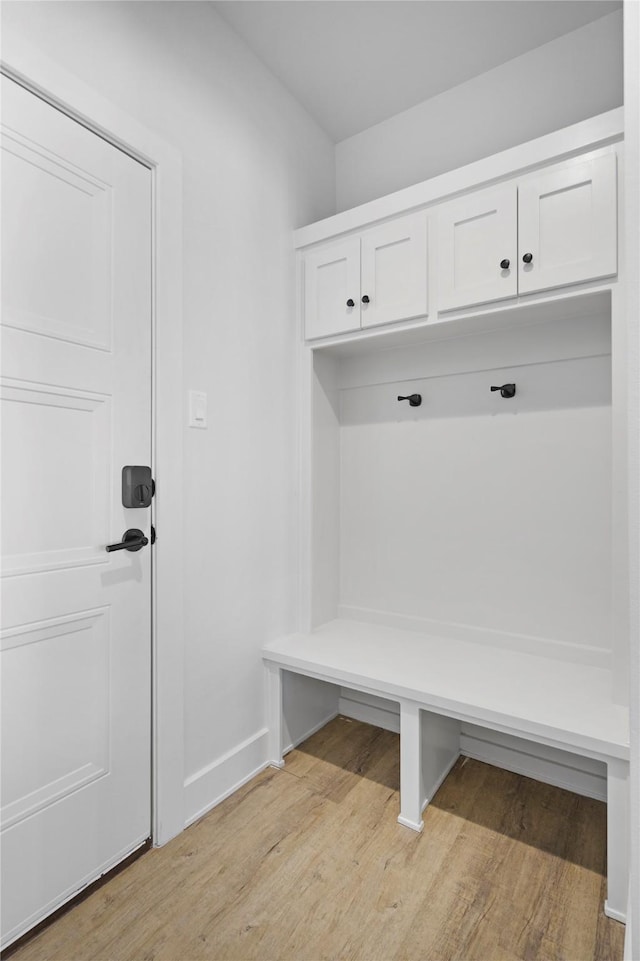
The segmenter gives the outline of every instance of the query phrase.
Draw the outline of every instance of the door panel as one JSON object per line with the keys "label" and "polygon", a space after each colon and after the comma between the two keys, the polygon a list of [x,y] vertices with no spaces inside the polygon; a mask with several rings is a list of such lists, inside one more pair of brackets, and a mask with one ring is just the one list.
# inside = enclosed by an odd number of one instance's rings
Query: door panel
{"label": "door panel", "polygon": [[[56,618],[6,631],[3,636],[2,663],[4,686],[3,721],[9,731],[20,735],[8,737],[3,745],[2,820],[4,829],[26,818],[109,771],[109,661],[110,649],[109,607],[98,611]],[[38,763],[25,764],[24,759],[38,757]]]}
{"label": "door panel", "polygon": [[[358,237],[353,237],[337,243],[329,245],[305,255],[304,262],[305,308],[305,337],[310,338],[323,337],[360,328],[360,241]],[[347,306],[348,300],[353,300],[354,307]]]}
{"label": "door panel", "polygon": [[[111,215],[112,189],[109,185],[79,173],[59,158],[43,152],[14,131],[3,132],[3,163],[7,183],[21,182],[22,190],[3,193],[3,218],[11,234],[11,241],[3,251],[3,324],[109,350],[111,329],[110,290],[110,244],[112,237]],[[29,197],[28,210],[24,209],[24,197]],[[37,247],[30,241],[34,236],[38,238]]]}
{"label": "door panel", "polygon": [[129,526],[150,533],[150,510],[126,510],[120,502],[120,471],[124,464],[151,462],[151,171],[3,76],[2,181],[2,359],[0,393],[2,424],[2,626],[0,632],[0,664],[2,671],[2,941],[5,946],[141,844],[150,835],[150,549],[106,554],[104,545],[119,540]]}
{"label": "door panel", "polygon": [[[615,274],[617,269],[616,158],[614,153],[587,161],[569,161],[523,182],[519,188],[519,292],[526,293],[591,280]],[[531,262],[523,263],[524,254],[531,254]]]}
{"label": "door panel", "polygon": [[362,276],[361,293],[370,299],[361,306],[361,322],[363,327],[372,326],[426,315],[428,310],[427,269],[427,220],[424,212],[395,220],[365,232],[362,236]]}
{"label": "door panel", "polygon": [[[3,576],[51,570],[88,563],[105,563],[99,545],[102,534],[109,525],[111,399],[104,396],[3,378],[0,390],[2,407],[3,503],[3,523],[0,537]],[[46,490],[55,492],[55,510],[46,494]],[[29,509],[12,510],[10,506],[21,504]]]}
{"label": "door panel", "polygon": [[[439,261],[438,306],[441,311],[517,296],[517,192],[514,184],[480,191],[441,207],[438,219]],[[509,259],[509,269],[503,269],[500,263]]]}

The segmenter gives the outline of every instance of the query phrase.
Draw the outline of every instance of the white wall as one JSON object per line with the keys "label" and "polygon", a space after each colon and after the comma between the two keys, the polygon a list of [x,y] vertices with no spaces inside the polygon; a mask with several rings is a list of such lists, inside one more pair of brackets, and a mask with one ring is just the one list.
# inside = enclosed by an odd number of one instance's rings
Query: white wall
{"label": "white wall", "polygon": [[[466,634],[480,643],[503,643],[536,651],[544,644],[550,656],[577,658],[608,667],[610,659],[611,585],[611,486],[609,453],[611,446],[611,361],[608,355],[609,318],[586,316],[500,331],[386,351],[342,365],[340,460],[340,610],[348,616],[367,620],[377,612],[425,622],[425,631],[443,636]],[[489,390],[490,384],[517,383],[517,396],[507,401]],[[422,394],[422,406],[412,409],[395,398],[415,392]]]}
{"label": "white wall", "polygon": [[349,208],[577,122],[622,105],[622,11],[617,11],[510,61],[341,142],[336,145],[337,210]]}
{"label": "white wall", "polygon": [[260,763],[264,720],[260,646],[270,637],[295,629],[297,605],[295,330],[293,228],[333,213],[335,192],[333,145],[315,123],[206,2],[28,2],[2,4],[4,36],[18,33],[182,151],[184,184],[184,386],[209,393],[209,430],[185,430],[185,737],[186,813],[188,818]]}
{"label": "white wall", "polygon": [[[434,384],[424,380],[386,385],[388,405],[395,404],[396,388],[423,393],[423,414],[404,423],[365,423],[358,418],[342,429],[342,497],[341,602],[356,618],[375,610],[426,620],[433,633],[475,631],[489,643],[510,636],[535,651],[545,642],[559,642],[603,658],[611,622],[610,483],[607,454],[611,443],[611,411],[605,404],[607,357],[442,378]],[[524,402],[515,408],[504,402],[490,415],[482,402],[490,384],[519,380],[522,391],[536,398],[538,392],[576,385],[582,377],[592,377],[595,396],[584,401],[598,406],[561,410],[540,410]],[[350,391],[350,415],[356,406],[377,405],[383,387]],[[437,393],[449,400],[459,391],[467,395],[467,410],[449,415],[438,409]],[[474,392],[479,399],[477,415],[471,413]]]}

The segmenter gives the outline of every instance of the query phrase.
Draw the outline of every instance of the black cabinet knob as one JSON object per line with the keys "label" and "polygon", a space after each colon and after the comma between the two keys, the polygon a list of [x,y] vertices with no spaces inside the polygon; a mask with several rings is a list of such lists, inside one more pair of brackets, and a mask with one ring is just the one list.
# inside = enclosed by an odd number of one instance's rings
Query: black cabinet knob
{"label": "black cabinet knob", "polygon": [[370,302],[370,299],[368,295],[364,295],[362,298],[362,303],[367,304]]}
{"label": "black cabinet knob", "polygon": [[501,269],[506,270],[510,268],[510,260],[508,259],[503,259],[500,263],[500,265]]}
{"label": "black cabinet knob", "polygon": [[351,308],[355,306],[355,303],[353,299],[349,298],[346,303],[346,306],[350,308]]}
{"label": "black cabinet knob", "polygon": [[523,255],[523,261],[526,265],[527,264],[531,263],[533,259],[533,254],[529,252],[528,252]]}

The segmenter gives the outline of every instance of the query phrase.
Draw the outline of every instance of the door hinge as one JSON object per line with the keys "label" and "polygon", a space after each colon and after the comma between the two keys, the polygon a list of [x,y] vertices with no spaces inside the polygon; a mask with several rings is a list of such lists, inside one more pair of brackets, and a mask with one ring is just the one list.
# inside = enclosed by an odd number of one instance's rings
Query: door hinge
{"label": "door hinge", "polygon": [[154,545],[156,541],[156,531],[154,525],[151,525],[151,535],[150,539],[151,545]]}

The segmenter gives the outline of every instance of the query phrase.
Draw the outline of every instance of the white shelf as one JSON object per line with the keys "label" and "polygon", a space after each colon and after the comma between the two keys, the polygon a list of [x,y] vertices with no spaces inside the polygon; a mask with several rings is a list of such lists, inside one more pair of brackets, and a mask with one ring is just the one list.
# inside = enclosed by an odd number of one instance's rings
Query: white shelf
{"label": "white shelf", "polygon": [[596,758],[629,759],[628,710],[611,702],[612,677],[608,670],[480,644],[354,621],[332,620],[309,634],[292,634],[267,644],[263,650],[264,660],[279,667],[327,681],[395,699],[415,701],[428,710]]}
{"label": "white shelf", "polygon": [[611,308],[611,284],[598,282],[564,290],[512,298],[500,303],[439,313],[432,317],[401,323],[388,324],[377,328],[366,328],[306,342],[307,346],[316,353],[322,353],[340,360],[437,341],[452,340],[473,335],[538,325],[549,325],[568,320],[610,316]]}

